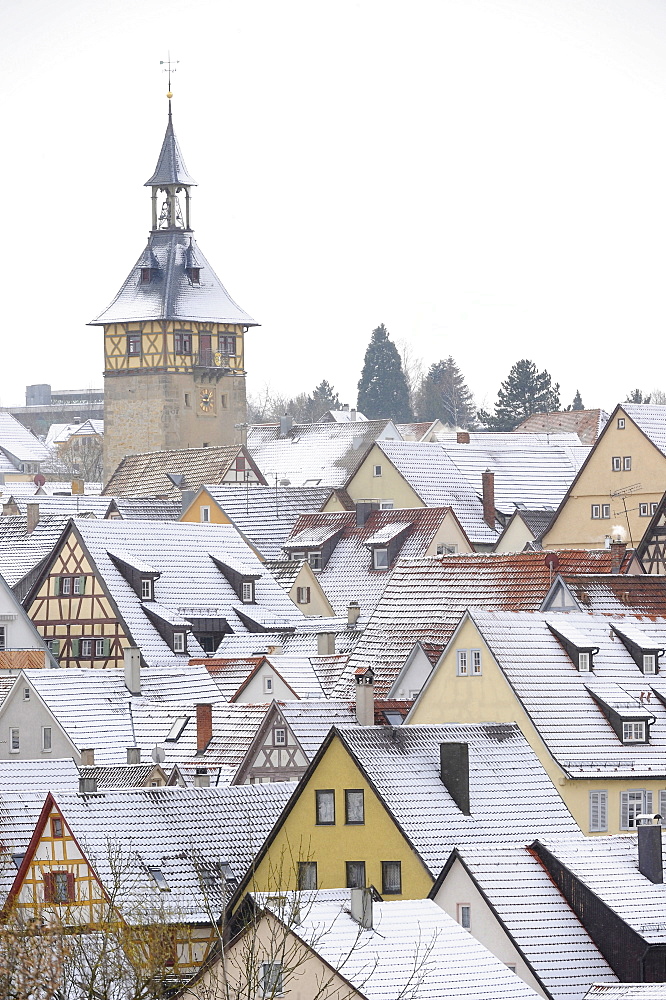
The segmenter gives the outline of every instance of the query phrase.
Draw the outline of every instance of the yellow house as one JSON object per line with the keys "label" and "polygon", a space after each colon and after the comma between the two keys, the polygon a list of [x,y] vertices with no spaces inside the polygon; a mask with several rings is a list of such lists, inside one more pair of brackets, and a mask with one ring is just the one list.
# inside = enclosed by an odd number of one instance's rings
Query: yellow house
{"label": "yellow house", "polygon": [[611,535],[613,526],[619,525],[624,529],[628,543],[632,548],[640,542],[663,494],[666,481],[666,406],[623,403],[617,406],[559,507],[549,528],[543,536],[543,547],[548,549],[571,548],[600,548]]}
{"label": "yellow house", "polygon": [[635,828],[637,815],[666,808],[666,686],[659,673],[659,663],[666,647],[666,621],[626,617],[613,621],[606,616],[575,613],[518,613],[472,609],[465,613],[408,717],[408,724],[482,723],[492,721],[517,724],[584,833],[612,833]]}
{"label": "yellow house", "polygon": [[[399,726],[333,728],[298,785],[282,816],[259,852],[251,873],[240,885],[231,905],[237,905],[247,891],[374,886],[384,899],[425,898],[455,845],[479,838],[496,839],[498,828],[507,839],[528,837],[535,828],[577,832],[576,825],[517,726],[452,725],[446,726]],[[516,788],[522,788],[520,809],[516,809]]]}

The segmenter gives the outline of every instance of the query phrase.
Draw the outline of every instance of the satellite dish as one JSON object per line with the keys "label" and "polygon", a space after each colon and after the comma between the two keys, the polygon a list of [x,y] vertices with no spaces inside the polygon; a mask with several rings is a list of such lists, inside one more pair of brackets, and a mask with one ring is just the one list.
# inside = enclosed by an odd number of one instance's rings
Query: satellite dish
{"label": "satellite dish", "polygon": [[163,747],[156,744],[152,752],[152,758],[155,763],[160,764],[165,762],[166,756],[165,751]]}
{"label": "satellite dish", "polygon": [[33,481],[35,485],[39,488],[43,487],[46,482],[45,475],[39,473],[34,476]]}
{"label": "satellite dish", "polygon": [[559,559],[556,553],[548,553],[545,558],[545,565],[553,572],[557,571],[559,567]]}

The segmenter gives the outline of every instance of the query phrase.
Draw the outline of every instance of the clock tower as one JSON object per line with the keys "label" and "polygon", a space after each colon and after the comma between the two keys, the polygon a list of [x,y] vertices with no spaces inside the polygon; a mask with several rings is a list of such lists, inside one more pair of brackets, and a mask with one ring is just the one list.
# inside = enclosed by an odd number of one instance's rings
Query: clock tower
{"label": "clock tower", "polygon": [[234,302],[196,244],[191,225],[191,192],[196,183],[187,170],[173,129],[170,95],[168,122],[156,169],[144,186],[151,188],[152,224],[146,247],[111,304],[90,325],[103,326],[105,354],[104,375],[104,477],[106,481],[127,454],[231,444],[239,440],[238,426],[246,421],[246,395],[244,361],[244,335],[256,322]]}

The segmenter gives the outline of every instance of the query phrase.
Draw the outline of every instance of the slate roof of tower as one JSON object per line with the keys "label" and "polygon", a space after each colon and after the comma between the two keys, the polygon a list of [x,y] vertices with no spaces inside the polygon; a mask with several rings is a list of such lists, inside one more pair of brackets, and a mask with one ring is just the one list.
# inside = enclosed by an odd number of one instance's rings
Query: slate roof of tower
{"label": "slate roof of tower", "polygon": [[291,486],[327,486],[331,488],[343,487],[358,467],[372,444],[381,438],[400,439],[399,431],[391,421],[383,419],[348,423],[326,422],[307,424],[294,424],[285,436],[280,436],[280,424],[251,425],[248,429],[247,448],[268,481],[288,479]]}
{"label": "slate roof of tower", "polygon": [[399,558],[424,557],[446,517],[456,517],[449,508],[426,507],[403,509],[375,510],[370,513],[364,525],[357,525],[355,512],[324,512],[303,515],[296,522],[287,543],[290,550],[297,551],[299,547],[316,544],[327,535],[339,533],[328,561],[317,573],[317,579],[336,614],[345,615],[350,602],[357,601],[366,617],[371,614],[390,580],[395,565],[395,561],[385,570],[374,570],[370,545],[387,545],[394,535],[404,532],[399,551]]}
{"label": "slate roof of tower", "polygon": [[[171,663],[183,661],[183,655],[174,654],[144,611],[144,605],[112,559],[110,553],[123,553],[126,558],[154,568],[160,575],[154,584],[155,602],[145,602],[150,611],[155,603],[182,618],[220,618],[226,620],[234,632],[248,631],[240,616],[247,611],[251,616],[264,613],[275,627],[295,628],[305,619],[269,572],[263,566],[232,525],[201,524],[181,522],[153,522],[149,532],[139,520],[100,520],[80,519],[72,523],[85,545],[146,663]],[[214,560],[224,562],[225,558],[246,564],[256,572],[254,605],[243,604]],[[191,634],[188,638],[189,656],[202,656],[204,652]]]}
{"label": "slate roof of tower", "polygon": [[494,845],[472,845],[457,853],[493,910],[553,1000],[581,1000],[587,987],[604,979],[615,982],[615,975],[550,877],[524,845]]}
{"label": "slate roof of tower", "polygon": [[[299,920],[290,930],[327,963],[328,967],[337,970],[354,991],[353,995],[370,1000],[393,1000],[397,997],[409,997],[413,1000],[460,1000],[468,997],[483,1000],[534,1000],[538,995],[451,917],[430,900],[406,900],[387,902],[373,902],[373,928],[363,930],[351,915],[349,890],[319,890],[310,900],[290,892],[286,898],[299,907]],[[271,909],[271,896],[255,894],[255,899]],[[284,907],[284,894],[280,895],[280,904]],[[341,994],[348,995],[347,988],[343,987]]]}
{"label": "slate roof of tower", "polygon": [[152,176],[146,181],[144,186],[179,185],[196,186],[196,182],[188,173],[173,127],[171,105],[169,100],[168,123],[155,170]]}
{"label": "slate roof of tower", "polygon": [[246,489],[238,489],[237,485],[206,485],[205,489],[243,534],[261,554],[264,559],[275,560],[282,558],[282,545],[289,535],[295,523],[302,514],[320,510],[330,494],[330,489],[323,487],[292,487],[254,485]]}
{"label": "slate roof of tower", "polygon": [[[197,245],[189,230],[151,230],[147,245],[110,305],[88,324],[100,325],[155,320],[218,323],[255,327],[258,323],[234,301]],[[187,272],[188,257],[192,249],[195,253],[200,271],[199,284],[193,284]],[[146,284],[141,282],[141,269],[145,266],[148,254],[153,268],[152,280]]]}
{"label": "slate roof of tower", "polygon": [[[192,449],[170,450],[128,455],[120,463],[111,476],[103,491],[104,497],[125,496],[131,499],[155,497],[166,499],[180,496],[182,490],[197,490],[205,483],[219,482],[227,473],[238,456],[243,454],[242,446],[231,445]],[[178,487],[168,478],[168,474],[184,475],[182,486]]]}
{"label": "slate roof of tower", "polygon": [[[400,559],[352,654],[352,667],[371,665],[375,671],[376,692],[379,697],[386,696],[415,643],[419,641],[443,648],[451,636],[463,612],[470,606],[514,610],[537,611],[549,590],[554,575],[546,562],[547,552],[466,554],[420,559]],[[562,550],[557,552],[560,572],[611,572],[611,551]]]}
{"label": "slate roof of tower", "polygon": [[543,834],[538,837],[538,842],[613,911],[648,944],[664,944],[666,940],[666,921],[664,917],[666,906],[666,885],[654,883],[639,872],[636,832],[597,838],[571,838],[567,836]]}
{"label": "slate roof of tower", "polygon": [[[623,643],[609,625],[638,629],[649,643],[658,648],[666,648],[666,619],[628,616],[622,618],[576,613],[516,613],[472,608],[469,613],[551,755],[571,777],[661,777],[666,776],[666,708],[660,698],[666,702],[666,674],[644,675]],[[623,743],[600,710],[599,701],[615,707],[621,717],[654,718],[649,743]],[[593,672],[579,672],[562,644],[547,625],[550,621],[555,629],[573,627],[585,636],[590,646],[599,648],[593,659]],[[418,697],[425,700],[433,674]]]}

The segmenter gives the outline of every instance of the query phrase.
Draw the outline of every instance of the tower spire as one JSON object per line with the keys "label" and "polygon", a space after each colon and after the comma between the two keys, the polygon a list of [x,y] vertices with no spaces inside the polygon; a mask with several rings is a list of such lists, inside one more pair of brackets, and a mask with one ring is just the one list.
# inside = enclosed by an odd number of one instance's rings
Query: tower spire
{"label": "tower spire", "polygon": [[[190,229],[190,188],[196,185],[196,181],[189,175],[177,140],[173,128],[171,100],[173,96],[171,88],[171,74],[178,62],[170,59],[170,52],[168,59],[160,63],[168,74],[168,122],[163,142],[154,173],[144,185],[152,187],[152,229]],[[178,196],[181,192],[185,196],[185,212],[181,211]],[[161,208],[158,213],[158,199],[161,191],[163,198]]]}

